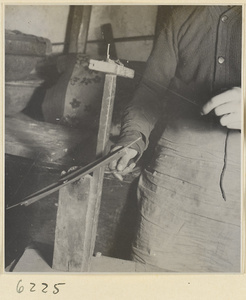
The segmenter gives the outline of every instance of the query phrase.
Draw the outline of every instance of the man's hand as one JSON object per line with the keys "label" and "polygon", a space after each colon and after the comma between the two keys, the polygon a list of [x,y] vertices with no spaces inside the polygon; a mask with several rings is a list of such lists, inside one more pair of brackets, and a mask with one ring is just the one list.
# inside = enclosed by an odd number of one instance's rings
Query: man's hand
{"label": "man's hand", "polygon": [[[123,180],[122,176],[123,176],[132,171],[136,164],[134,162],[129,165],[128,165],[130,160],[137,156],[137,152],[138,153],[135,149],[127,148],[126,150],[126,154],[125,154],[119,159],[114,161],[109,164],[109,168],[115,176],[116,177],[121,180]],[[112,149],[112,151],[114,151],[122,147],[119,146]]]}
{"label": "man's hand", "polygon": [[220,122],[222,126],[225,126],[230,129],[237,129],[241,130],[241,88],[237,87],[232,88],[232,89],[222,93],[214,97],[203,106],[201,113],[202,115],[206,115],[213,110],[216,116],[220,117]]}

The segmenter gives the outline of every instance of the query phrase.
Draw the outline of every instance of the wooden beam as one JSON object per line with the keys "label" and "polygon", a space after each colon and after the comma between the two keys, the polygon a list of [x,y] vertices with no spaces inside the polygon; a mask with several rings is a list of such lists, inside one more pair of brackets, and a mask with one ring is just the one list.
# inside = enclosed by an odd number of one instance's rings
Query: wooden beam
{"label": "wooden beam", "polygon": [[129,78],[134,78],[134,70],[131,69],[115,63],[114,62],[110,60],[111,62],[100,61],[92,59],[90,59],[89,64],[89,69],[93,70],[110,74],[118,75],[119,76]]}
{"label": "wooden beam", "polygon": [[[93,254],[95,242],[100,206],[104,173],[104,166],[93,173],[93,177],[87,176],[75,183],[68,185],[60,190],[59,196],[58,211],[56,224],[55,243],[53,262],[53,268],[59,270],[73,272],[78,271],[87,273],[90,269],[91,258]],[[107,74],[105,80],[100,119],[96,156],[101,157],[104,153],[109,137],[116,86],[116,75],[111,75]]]}
{"label": "wooden beam", "polygon": [[[105,153],[107,143],[108,143],[113,110],[114,101],[116,89],[116,80],[117,76],[108,74],[105,77],[104,91],[102,100],[102,104],[100,118],[97,147],[96,152],[97,157],[103,156]],[[90,248],[89,251],[92,256],[94,249],[95,245],[98,222],[101,200],[105,166],[93,172],[92,184],[94,208],[92,225],[91,232]],[[87,266],[87,270],[90,270],[90,266],[91,260],[89,260]]]}
{"label": "wooden beam", "polygon": [[[101,167],[94,171],[92,177],[85,183],[80,181],[76,184],[68,184],[66,188],[60,190],[57,222],[56,226],[55,247],[53,262],[53,267],[59,270],[88,272],[90,270],[91,258],[94,251],[101,199],[105,166]],[[117,71],[116,74],[106,74],[105,78],[98,133],[96,152],[96,158],[102,157],[105,153],[107,144],[109,139],[116,88]],[[68,205],[73,214],[67,215],[67,209]],[[106,64],[109,65],[113,64],[113,61],[108,60]],[[121,72],[124,66],[117,66]],[[65,236],[62,232],[66,229]]]}
{"label": "wooden beam", "polygon": [[86,51],[86,45],[89,27],[91,11],[91,6],[89,5],[85,5],[83,6],[79,5],[77,6],[73,6],[71,7],[72,11],[72,21],[69,39],[69,50],[68,48],[69,53],[85,53]]}
{"label": "wooden beam", "polygon": [[92,219],[93,202],[91,201],[93,197],[91,181],[92,177],[88,175],[76,182],[65,187],[60,190],[56,225],[54,249],[53,262],[52,268],[59,271],[78,272],[87,271],[87,263],[90,258],[91,253],[88,250],[88,244],[90,240],[90,230],[88,230],[92,225],[93,220]]}

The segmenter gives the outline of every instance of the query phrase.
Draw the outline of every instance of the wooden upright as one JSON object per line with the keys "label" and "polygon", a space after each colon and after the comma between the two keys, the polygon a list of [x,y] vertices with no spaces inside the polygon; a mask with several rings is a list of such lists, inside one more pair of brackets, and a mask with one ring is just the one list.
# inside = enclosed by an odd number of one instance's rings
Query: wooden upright
{"label": "wooden upright", "polygon": [[[92,176],[89,175],[74,183],[68,185],[60,190],[59,199],[56,228],[54,253],[53,262],[53,269],[72,272],[88,272],[90,269],[91,258],[93,254],[95,244],[100,205],[103,184],[104,170],[104,166],[94,171]],[[105,63],[105,68],[102,69],[102,64],[98,61],[92,60],[89,66],[95,70],[106,72],[110,68],[110,74],[106,74],[105,79],[101,108],[100,120],[98,134],[96,154],[97,158],[105,154],[105,150],[109,137],[112,117],[116,86],[116,81],[117,75],[127,77],[133,78],[135,72],[109,60]],[[115,63],[115,75],[112,67]]]}

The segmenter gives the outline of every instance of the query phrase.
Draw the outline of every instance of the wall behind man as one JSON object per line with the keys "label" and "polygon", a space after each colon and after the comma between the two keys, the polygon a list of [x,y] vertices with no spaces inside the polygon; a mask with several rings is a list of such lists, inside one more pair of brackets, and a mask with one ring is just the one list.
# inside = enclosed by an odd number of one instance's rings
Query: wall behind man
{"label": "wall behind man", "polygon": [[[107,23],[111,23],[114,38],[143,37],[143,40],[133,41],[128,41],[126,40],[115,43],[118,58],[123,59],[131,60],[146,61],[153,47],[153,40],[149,39],[145,40],[144,36],[155,35],[155,29],[157,13],[157,6],[129,5],[107,5],[105,6],[93,6],[92,10],[90,27],[89,29],[88,40],[96,40],[102,38],[101,33],[100,26]],[[88,44],[87,49],[92,52],[96,52],[96,45]]]}
{"label": "wall behind man", "polygon": [[[65,42],[67,25],[69,13],[70,5],[7,5],[5,8],[5,29],[18,30],[24,33],[40,36],[50,39],[53,45],[53,52],[58,53],[63,51],[64,47],[63,43]],[[121,38],[139,36],[154,35],[155,29],[157,10],[157,6],[115,5],[99,5],[92,7],[92,11],[88,36],[88,40],[98,40],[102,39],[101,32],[101,25],[107,23],[111,23],[113,32],[114,38]],[[153,40],[150,39],[144,40],[136,41],[123,41],[115,43],[118,58],[122,59],[133,60],[146,61],[149,55],[153,45]],[[87,52],[93,57],[97,57],[99,44],[90,42],[87,46]],[[54,44],[61,43],[61,45],[54,45]]]}

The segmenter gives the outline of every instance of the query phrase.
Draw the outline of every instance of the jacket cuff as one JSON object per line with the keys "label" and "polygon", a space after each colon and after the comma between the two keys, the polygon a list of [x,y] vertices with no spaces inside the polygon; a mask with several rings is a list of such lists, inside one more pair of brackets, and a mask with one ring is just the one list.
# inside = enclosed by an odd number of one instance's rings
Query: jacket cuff
{"label": "jacket cuff", "polygon": [[144,136],[139,132],[137,131],[130,131],[128,132],[121,133],[120,137],[118,141],[115,146],[125,146],[133,141],[138,138],[141,137],[141,139],[135,143],[129,148],[134,149],[138,152],[137,160],[139,160],[146,148],[146,144]]}

